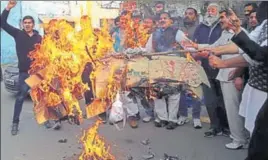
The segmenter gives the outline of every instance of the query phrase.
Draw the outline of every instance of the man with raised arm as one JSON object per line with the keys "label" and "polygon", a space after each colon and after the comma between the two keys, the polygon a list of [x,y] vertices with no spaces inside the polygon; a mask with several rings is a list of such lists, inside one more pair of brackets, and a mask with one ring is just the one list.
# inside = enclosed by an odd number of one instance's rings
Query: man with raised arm
{"label": "man with raised arm", "polygon": [[36,44],[41,43],[42,38],[36,30],[34,30],[34,26],[35,24],[34,20],[32,16],[25,16],[22,21],[23,29],[23,30],[18,29],[14,27],[7,23],[7,19],[10,11],[16,5],[16,1],[12,0],[10,0],[7,6],[4,10],[2,14],[1,21],[1,27],[9,34],[13,37],[16,43],[16,51],[18,59],[19,77],[19,90],[14,107],[13,122],[11,133],[13,135],[17,135],[18,131],[20,116],[21,111],[24,100],[27,95],[30,88],[26,83],[25,81],[29,76],[28,71],[30,68],[31,63],[31,59],[27,55],[33,50],[34,50]]}

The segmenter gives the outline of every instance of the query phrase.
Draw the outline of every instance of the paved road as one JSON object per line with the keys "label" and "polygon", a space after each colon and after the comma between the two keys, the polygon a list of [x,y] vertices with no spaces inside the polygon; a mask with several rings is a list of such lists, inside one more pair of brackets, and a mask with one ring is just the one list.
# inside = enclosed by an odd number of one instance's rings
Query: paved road
{"label": "paved road", "polygon": [[[117,160],[126,160],[129,153],[136,160],[141,160],[142,155],[147,153],[149,151],[148,146],[143,146],[139,141],[149,138],[151,142],[150,145],[151,149],[156,155],[155,160],[158,160],[163,157],[164,153],[167,153],[174,156],[179,155],[182,160],[245,160],[246,150],[231,151],[224,148],[224,144],[230,142],[230,139],[225,137],[217,137],[210,139],[203,137],[203,132],[209,128],[205,123],[203,129],[199,130],[194,130],[191,124],[180,127],[172,131],[168,131],[163,128],[155,128],[152,123],[150,124],[143,124],[141,121],[139,128],[134,130],[128,126],[122,131],[117,131],[115,127],[108,125],[104,125],[100,127],[100,134],[106,137],[107,143],[111,144],[112,149],[112,153],[116,155]],[[1,160],[61,160],[78,155],[81,151],[81,146],[78,141],[83,129],[87,129],[90,125],[94,123],[94,120],[86,120],[84,124],[80,126],[73,126],[65,123],[61,131],[48,130],[37,124],[33,116],[32,107],[32,103],[29,98],[25,103],[21,117],[20,132],[18,136],[11,136],[10,131],[13,108],[15,97],[5,91],[3,84],[1,84]],[[58,143],[58,140],[66,138],[68,140],[66,144]]]}

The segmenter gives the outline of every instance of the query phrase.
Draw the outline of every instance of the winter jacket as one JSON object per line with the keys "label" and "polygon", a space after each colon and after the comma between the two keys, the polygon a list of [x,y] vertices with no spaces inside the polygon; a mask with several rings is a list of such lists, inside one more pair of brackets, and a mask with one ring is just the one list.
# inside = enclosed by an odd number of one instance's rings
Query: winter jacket
{"label": "winter jacket", "polygon": [[[212,44],[216,41],[218,40],[221,35],[222,31],[223,31],[219,22],[218,22],[211,26],[207,26],[206,24],[202,23],[197,27],[194,33],[193,37],[193,41],[198,44]],[[210,65],[209,64],[208,59],[201,59],[202,65],[209,79],[213,79],[216,78],[217,75],[219,70],[217,69],[212,69]]]}

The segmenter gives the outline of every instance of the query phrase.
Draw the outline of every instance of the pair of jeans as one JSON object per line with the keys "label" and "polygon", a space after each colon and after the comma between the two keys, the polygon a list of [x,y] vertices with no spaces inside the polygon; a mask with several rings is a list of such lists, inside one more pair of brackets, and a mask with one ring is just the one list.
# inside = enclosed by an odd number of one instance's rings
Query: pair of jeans
{"label": "pair of jeans", "polygon": [[188,117],[188,106],[191,106],[192,108],[192,117],[195,119],[200,119],[201,107],[201,102],[193,98],[191,98],[187,97],[186,93],[184,92],[181,93],[181,94],[179,110],[179,115],[181,116]]}
{"label": "pair of jeans", "polygon": [[28,94],[28,92],[30,88],[26,83],[25,81],[29,76],[30,75],[26,72],[20,72],[19,75],[19,81],[18,83],[19,91],[16,98],[14,109],[13,119],[13,123],[19,123],[20,119],[20,115],[22,110],[23,103],[25,98]]}

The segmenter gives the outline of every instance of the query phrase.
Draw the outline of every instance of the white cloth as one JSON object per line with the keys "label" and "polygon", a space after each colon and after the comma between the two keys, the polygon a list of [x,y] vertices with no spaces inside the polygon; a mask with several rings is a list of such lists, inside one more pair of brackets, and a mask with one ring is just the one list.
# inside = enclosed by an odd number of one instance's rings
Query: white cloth
{"label": "white cloth", "polygon": [[129,92],[127,92],[121,95],[121,99],[123,104],[123,107],[126,108],[127,113],[127,117],[136,116],[139,112],[139,108],[137,103],[134,103],[133,99],[129,98],[128,96]]}
{"label": "white cloth", "polygon": [[255,126],[255,123],[256,117],[260,109],[264,103],[267,97],[267,93],[259,90],[252,87],[247,84],[243,92],[242,96],[242,100],[240,104],[240,108],[239,113],[241,116],[245,117],[245,127],[251,134],[252,135],[253,130]]}
{"label": "white cloth", "polygon": [[153,48],[152,42],[153,36],[153,34],[151,34],[147,42],[145,47],[146,51],[146,52],[150,53],[154,51]]}

